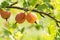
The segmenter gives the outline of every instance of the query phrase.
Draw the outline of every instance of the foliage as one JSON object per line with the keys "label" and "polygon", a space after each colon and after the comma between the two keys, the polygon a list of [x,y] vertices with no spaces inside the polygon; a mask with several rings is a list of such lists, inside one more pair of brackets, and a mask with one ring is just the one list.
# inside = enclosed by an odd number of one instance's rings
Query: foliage
{"label": "foliage", "polygon": [[[60,0],[14,0],[16,1],[12,0],[0,0],[3,2],[0,2],[1,3],[0,6],[0,29],[1,27],[0,31],[0,35],[1,33],[0,38],[2,40],[60,40],[60,27],[59,29],[60,23]],[[24,23],[18,24],[20,23],[14,23],[16,22],[15,19],[16,15],[19,13],[22,12],[24,12],[27,16],[28,12],[33,12],[37,15],[37,19],[35,23],[30,23],[26,20],[25,19]],[[6,20],[1,17],[1,13],[2,15],[1,10],[7,11],[11,12],[10,18]]]}

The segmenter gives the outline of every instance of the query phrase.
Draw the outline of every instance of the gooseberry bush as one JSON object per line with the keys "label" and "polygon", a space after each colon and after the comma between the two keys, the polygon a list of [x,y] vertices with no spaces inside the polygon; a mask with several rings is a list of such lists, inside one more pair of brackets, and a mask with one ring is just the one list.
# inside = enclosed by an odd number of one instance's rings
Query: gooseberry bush
{"label": "gooseberry bush", "polygon": [[0,40],[60,40],[60,1],[58,0],[0,0]]}

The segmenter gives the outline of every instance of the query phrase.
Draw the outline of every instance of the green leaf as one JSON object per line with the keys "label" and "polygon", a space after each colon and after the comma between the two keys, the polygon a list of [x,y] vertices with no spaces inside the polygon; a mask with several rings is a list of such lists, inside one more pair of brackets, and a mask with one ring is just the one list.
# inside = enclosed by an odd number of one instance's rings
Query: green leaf
{"label": "green leaf", "polygon": [[22,33],[23,33],[25,28],[24,27],[19,31]]}
{"label": "green leaf", "polygon": [[40,20],[41,19],[41,15],[38,13],[36,13],[37,19]]}
{"label": "green leaf", "polygon": [[57,33],[55,37],[55,40],[60,40],[60,35]]}
{"label": "green leaf", "polygon": [[43,28],[43,26],[39,24],[36,24],[35,27],[38,31],[40,28]]}
{"label": "green leaf", "polygon": [[6,29],[4,29],[4,34],[7,35],[11,34],[11,32]]}
{"label": "green leaf", "polygon": [[22,0],[24,1],[23,4],[24,9],[25,8],[29,8],[30,10],[34,9],[36,4],[37,4],[37,0]]}
{"label": "green leaf", "polygon": [[60,12],[59,10],[55,16],[59,21],[60,19]]}
{"label": "green leaf", "polygon": [[12,28],[15,28],[13,29],[17,28],[17,24],[15,22],[12,26]]}
{"label": "green leaf", "polygon": [[37,2],[37,0],[28,0],[30,5],[34,6]]}
{"label": "green leaf", "polygon": [[60,33],[60,29],[58,29],[59,34]]}
{"label": "green leaf", "polygon": [[47,5],[43,4],[38,6],[37,5],[37,9],[42,11],[43,9],[47,9]]}
{"label": "green leaf", "polygon": [[23,8],[24,6],[25,8],[29,6],[30,6],[29,2],[28,2],[25,0],[24,0],[23,4]]}
{"label": "green leaf", "polygon": [[7,8],[5,7],[9,6],[9,3],[5,1],[4,0],[1,4],[2,9],[3,8]]}
{"label": "green leaf", "polygon": [[54,21],[52,19],[48,25],[48,32],[49,34],[53,34],[57,32],[56,25]]}
{"label": "green leaf", "polygon": [[47,3],[48,7],[52,9],[54,9],[54,8],[51,4]]}

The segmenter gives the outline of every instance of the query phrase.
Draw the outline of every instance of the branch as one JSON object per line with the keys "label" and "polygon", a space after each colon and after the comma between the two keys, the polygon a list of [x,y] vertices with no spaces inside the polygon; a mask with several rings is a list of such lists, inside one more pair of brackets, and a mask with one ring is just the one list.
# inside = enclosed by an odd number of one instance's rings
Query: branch
{"label": "branch", "polygon": [[[57,19],[50,15],[46,13],[42,12],[39,10],[34,9],[30,11],[36,12],[40,14],[43,14],[49,17],[55,21],[56,23],[57,26],[60,26],[58,25],[57,24],[60,23],[60,21],[57,20]],[[17,7],[13,6],[9,6],[6,8],[12,8],[21,10],[28,11],[30,10],[26,8]]]}
{"label": "branch", "polygon": [[12,8],[21,10],[28,11],[30,11],[26,8],[24,8],[12,6],[9,6],[5,8]]}
{"label": "branch", "polygon": [[[55,21],[58,22],[58,20],[52,16],[46,13],[42,12],[38,10],[32,10],[32,11],[40,13],[45,15],[49,17]],[[59,22],[60,22],[60,21],[59,20]]]}
{"label": "branch", "polygon": [[57,20],[57,19],[50,15],[46,13],[42,12],[41,12],[38,10],[31,10],[35,12],[41,13],[49,17],[55,21],[58,28],[59,27],[60,27],[58,23],[60,23],[60,21]]}

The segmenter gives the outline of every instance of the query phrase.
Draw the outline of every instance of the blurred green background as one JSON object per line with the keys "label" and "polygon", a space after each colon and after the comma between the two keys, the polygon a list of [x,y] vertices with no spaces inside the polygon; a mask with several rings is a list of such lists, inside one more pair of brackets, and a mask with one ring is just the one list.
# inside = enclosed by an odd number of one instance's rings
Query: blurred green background
{"label": "blurred green background", "polygon": [[[55,21],[50,18],[49,17],[44,15],[46,17],[44,18],[40,16],[42,15],[37,14],[39,13],[34,12],[37,16],[38,19],[37,20],[38,24],[32,23],[34,24],[30,24],[29,21],[28,23],[26,19],[24,23],[14,25],[14,24],[16,21],[15,22],[15,17],[18,13],[23,12],[25,12],[23,10],[15,9],[11,8],[7,9],[5,7],[8,3],[9,5],[17,1],[19,2],[15,5],[14,6],[22,7],[27,8],[31,10],[35,8],[35,7],[37,3],[38,4],[40,5],[36,7],[38,8],[35,9],[37,9],[43,12],[48,12],[46,13],[50,12],[52,16],[53,16],[58,20],[60,20],[60,0],[4,0],[0,0],[0,8],[1,8],[1,4],[3,8],[2,7],[3,10],[7,10],[7,11],[11,12],[11,15],[9,19],[7,20],[9,21],[7,21],[1,17],[1,14],[0,17],[0,40],[60,40],[60,28],[57,27]],[[5,1],[6,3],[3,2]],[[2,4],[2,3],[3,3],[4,4]],[[27,13],[27,12],[26,11],[26,13]],[[59,23],[59,25],[60,25],[60,24]]]}

